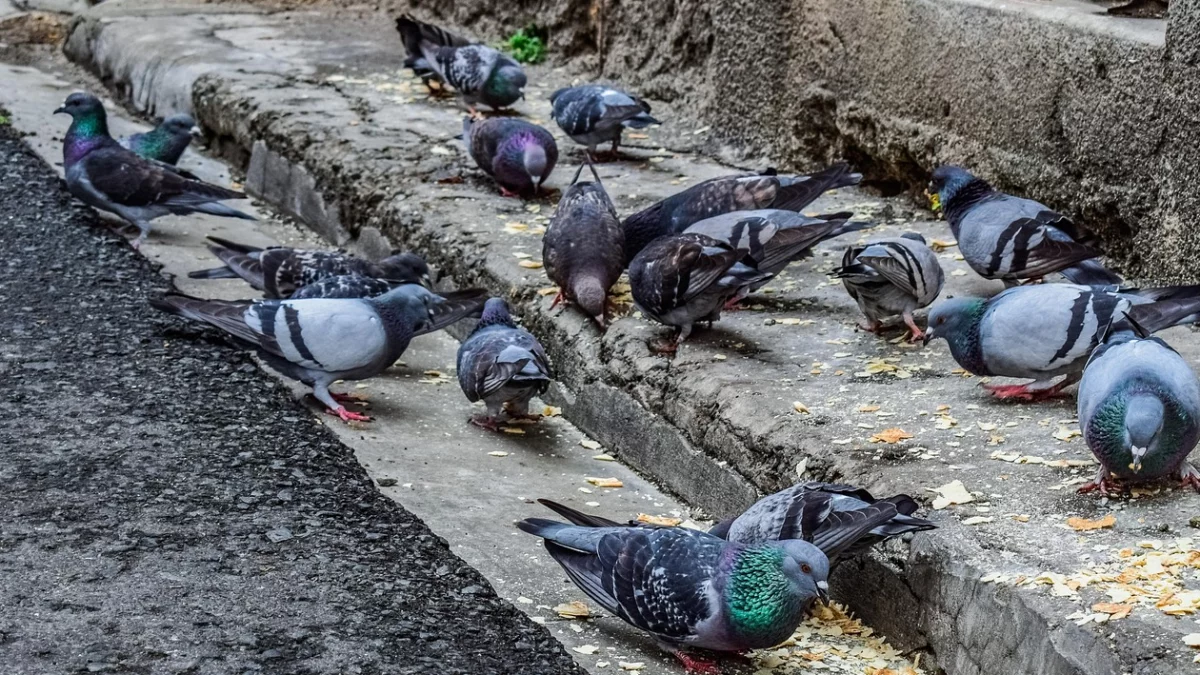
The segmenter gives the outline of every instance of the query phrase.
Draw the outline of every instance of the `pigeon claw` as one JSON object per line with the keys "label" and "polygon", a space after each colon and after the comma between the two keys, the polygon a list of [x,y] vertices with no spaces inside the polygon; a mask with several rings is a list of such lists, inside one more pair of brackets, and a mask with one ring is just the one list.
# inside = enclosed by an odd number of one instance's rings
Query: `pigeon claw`
{"label": "pigeon claw", "polygon": [[552,310],[558,305],[565,302],[565,297],[562,290],[559,289],[552,302],[550,309]]}
{"label": "pigeon claw", "polygon": [[484,415],[480,416],[474,416],[469,419],[469,422],[473,425],[492,432],[500,432],[500,425],[498,419]]}
{"label": "pigeon claw", "polygon": [[920,342],[924,342],[925,338],[925,334],[915,322],[913,318],[910,314],[906,313],[903,316],[903,320],[910,330],[909,342],[914,344]]}
{"label": "pigeon claw", "polygon": [[326,410],[327,414],[339,416],[338,417],[345,422],[356,421],[369,422],[373,420],[370,416],[360,413],[347,410],[344,406],[339,406],[338,408]]}
{"label": "pigeon claw", "polygon": [[521,196],[517,193],[509,190],[503,186],[499,186],[500,192],[503,197],[515,198],[519,198]]}
{"label": "pigeon claw", "polygon": [[1034,402],[1048,400],[1064,396],[1062,389],[1073,382],[1069,379],[1053,386],[1040,389],[1032,389],[1030,384],[1020,385],[982,385],[984,389],[998,399],[1005,400],[1015,399]]}
{"label": "pigeon claw", "polygon": [[741,298],[735,297],[725,302],[723,306],[722,311],[734,312],[735,311],[741,311],[742,307],[740,306]]}
{"label": "pigeon claw", "polygon": [[687,673],[695,673],[705,675],[720,675],[721,671],[718,665],[713,661],[692,656],[682,652],[676,652],[676,656],[680,661],[684,667]]}
{"label": "pigeon claw", "polygon": [[1180,469],[1180,478],[1182,487],[1190,487],[1200,493],[1200,472],[1189,463],[1185,462]]}

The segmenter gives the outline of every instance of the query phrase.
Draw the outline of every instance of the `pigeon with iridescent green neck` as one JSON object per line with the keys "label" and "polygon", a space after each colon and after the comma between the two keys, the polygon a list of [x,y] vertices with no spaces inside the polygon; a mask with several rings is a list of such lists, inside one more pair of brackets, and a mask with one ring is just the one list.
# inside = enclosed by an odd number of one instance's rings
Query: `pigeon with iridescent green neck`
{"label": "pigeon with iridescent green neck", "polygon": [[797,540],[751,544],[731,543],[709,534],[685,528],[581,527],[540,518],[529,518],[518,523],[519,529],[543,538],[547,551],[561,565],[568,577],[596,603],[631,625],[653,635],[663,647],[675,653],[689,669],[702,669],[713,673],[712,665],[682,651],[688,647],[724,652],[738,652],[775,646],[790,637],[815,599],[826,596],[829,564],[825,555],[810,543]]}
{"label": "pigeon with iridescent green neck", "polygon": [[520,65],[510,57],[491,47],[481,44],[472,43],[437,26],[416,20],[406,14],[396,20],[396,27],[402,38],[407,55],[405,66],[410,68],[428,84],[432,79],[455,87],[473,114],[477,103],[482,103],[494,109],[509,107],[524,96],[523,89],[526,84],[526,75]]}
{"label": "pigeon with iridescent green neck", "polygon": [[1079,386],[1078,415],[1084,438],[1101,466],[1095,480],[1079,488],[1081,493],[1097,490],[1105,496],[1117,481],[1125,485],[1174,476],[1200,491],[1200,472],[1185,460],[1200,439],[1200,383],[1186,360],[1159,338],[1152,337],[1136,322],[1118,319],[1112,332],[1090,358]]}
{"label": "pigeon with iridescent green neck", "polygon": [[170,166],[144,158],[123,147],[109,135],[105,108],[97,98],[85,93],[72,93],[55,113],[68,113],[73,121],[64,139],[64,158],[65,178],[69,191],[80,200],[96,208],[116,215],[135,225],[141,234],[131,243],[136,249],[147,237],[153,220],[168,214],[184,215],[197,212],[255,221],[253,216],[221,204],[223,200],[244,199],[246,195],[229,189],[184,177]]}
{"label": "pigeon with iridescent green neck", "polygon": [[504,196],[534,197],[553,170],[558,158],[558,148],[553,136],[544,128],[521,119],[497,118],[475,121],[468,117],[463,119],[463,138],[469,154],[480,168],[494,179]]}
{"label": "pigeon with iridescent green neck", "polygon": [[199,132],[194,119],[188,114],[177,114],[166,118],[151,131],[136,134],[120,139],[119,144],[143,157],[172,165],[176,164],[192,140]]}

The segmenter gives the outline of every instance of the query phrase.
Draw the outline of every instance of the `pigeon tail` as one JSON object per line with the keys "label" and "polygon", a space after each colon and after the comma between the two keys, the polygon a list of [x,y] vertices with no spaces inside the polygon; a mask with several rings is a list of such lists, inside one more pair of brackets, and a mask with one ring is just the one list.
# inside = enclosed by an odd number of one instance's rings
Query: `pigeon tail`
{"label": "pigeon tail", "polygon": [[193,271],[188,273],[188,277],[194,279],[235,279],[240,278],[234,271],[227,267],[218,267],[209,269]]}
{"label": "pigeon tail", "polygon": [[221,247],[238,253],[247,254],[257,253],[265,250],[261,247],[257,247],[235,242],[219,237],[210,235],[206,237],[210,242]]}
{"label": "pigeon tail", "polygon": [[[823,193],[831,189],[856,185],[863,179],[861,174],[851,172],[847,163],[839,162],[817,173],[800,177],[789,184],[782,184],[771,208],[800,212]],[[780,176],[781,183],[786,179]]]}
{"label": "pigeon tail", "polygon": [[519,529],[527,533],[546,539],[553,540],[558,533],[572,526],[564,523],[542,518],[528,518],[520,521],[516,524]]}
{"label": "pigeon tail", "polygon": [[583,513],[569,507],[547,499],[537,499],[538,503],[550,509],[576,526],[587,527],[621,527],[626,525],[602,517]]}
{"label": "pigeon tail", "polygon": [[1123,280],[1120,276],[1106,268],[1097,261],[1089,259],[1059,271],[1072,283],[1080,285],[1097,286],[1113,286],[1121,284]]}
{"label": "pigeon tail", "polygon": [[661,122],[647,113],[641,113],[623,121],[622,125],[629,128],[640,129],[653,125],[661,125]]}
{"label": "pigeon tail", "polygon": [[253,221],[257,221],[257,217],[217,202],[209,202],[193,206],[192,210],[213,215],[236,218]]}

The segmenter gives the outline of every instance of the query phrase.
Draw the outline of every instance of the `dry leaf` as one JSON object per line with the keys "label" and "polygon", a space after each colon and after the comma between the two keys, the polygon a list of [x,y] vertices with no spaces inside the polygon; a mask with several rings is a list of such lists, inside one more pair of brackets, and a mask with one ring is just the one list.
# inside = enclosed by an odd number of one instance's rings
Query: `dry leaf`
{"label": "dry leaf", "polygon": [[525,435],[525,430],[518,427],[505,426],[500,428],[503,433],[515,435]]}
{"label": "dry leaf", "polygon": [[619,488],[623,487],[623,482],[615,477],[606,478],[592,477],[587,477],[585,480],[595,486],[605,488]]}
{"label": "dry leaf", "polygon": [[1065,442],[1069,441],[1075,437],[1081,436],[1081,430],[1077,428],[1073,429],[1061,425],[1053,435],[1055,439]]}
{"label": "dry leaf", "polygon": [[983,431],[994,431],[999,427],[993,423],[977,422],[978,428]]}
{"label": "dry leaf", "polygon": [[541,414],[545,417],[555,417],[560,416],[562,412],[561,408],[553,406],[545,405]]}
{"label": "dry leaf", "polygon": [[602,453],[593,456],[592,459],[600,461],[615,461],[614,457],[606,453]]}
{"label": "dry leaf", "polygon": [[857,408],[858,412],[868,413],[875,412],[881,409],[881,406],[877,405],[864,405]]}
{"label": "dry leaf", "polygon": [[646,665],[642,662],[631,662],[619,661],[618,664],[619,668],[628,671],[637,671],[643,669]]}
{"label": "dry leaf", "polygon": [[1111,615],[1111,619],[1119,619],[1128,616],[1134,608],[1134,605],[1130,604],[1104,603],[1097,603],[1092,605],[1091,609],[1096,612],[1099,612]]}
{"label": "dry leaf", "polygon": [[541,269],[543,265],[541,262],[530,260],[520,260],[517,264],[521,267],[529,269]]}
{"label": "dry leaf", "polygon": [[799,413],[806,414],[810,414],[810,410],[802,402],[797,401],[792,404],[794,410]]}
{"label": "dry leaf", "polygon": [[586,618],[590,617],[590,608],[583,602],[576,600],[556,605],[552,610],[563,618],[572,619]]}
{"label": "dry leaf", "polygon": [[488,453],[489,456],[500,457],[507,457],[510,453],[503,451],[493,451]]}
{"label": "dry leaf", "polygon": [[576,652],[585,655],[590,655],[594,654],[598,651],[599,647],[595,645],[588,644],[571,648]]}
{"label": "dry leaf", "polygon": [[587,449],[594,450],[599,450],[602,446],[599,442],[589,439],[584,439],[579,442],[581,446]]}
{"label": "dry leaf", "polygon": [[682,519],[669,517],[657,516],[642,513],[637,516],[637,521],[658,526],[671,527],[678,526],[682,521]]}
{"label": "dry leaf", "polygon": [[891,444],[895,444],[902,440],[914,438],[913,435],[899,428],[888,428],[876,434],[869,439],[872,442],[881,442]]}
{"label": "dry leaf", "polygon": [[1191,633],[1183,636],[1182,640],[1184,644],[1190,647],[1200,647],[1200,633]]}
{"label": "dry leaf", "polygon": [[938,510],[943,509],[950,505],[963,504],[974,501],[974,497],[971,494],[965,487],[961,480],[955,480],[947,484],[931,490],[941,495],[933,500],[932,509]]}
{"label": "dry leaf", "polygon": [[995,518],[988,516],[973,516],[963,520],[962,524],[969,526],[993,522]]}
{"label": "dry leaf", "polygon": [[1069,518],[1067,521],[1068,526],[1077,531],[1087,531],[1101,529],[1109,529],[1114,527],[1116,520],[1114,514],[1110,514],[1099,520],[1091,520],[1075,517]]}
{"label": "dry leaf", "polygon": [[952,247],[957,246],[957,241],[951,240],[940,240],[934,239],[929,244],[930,248],[937,252],[941,252]]}

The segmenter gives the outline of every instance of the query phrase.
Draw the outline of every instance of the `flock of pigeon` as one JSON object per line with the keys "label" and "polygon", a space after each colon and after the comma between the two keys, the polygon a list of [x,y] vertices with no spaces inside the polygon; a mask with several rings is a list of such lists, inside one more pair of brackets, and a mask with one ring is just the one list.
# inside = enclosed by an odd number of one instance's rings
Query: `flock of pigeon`
{"label": "flock of pigeon", "polygon": [[[835,272],[868,320],[863,329],[879,332],[885,319],[899,316],[915,341],[946,339],[955,360],[972,374],[1033,379],[1030,384],[987,387],[998,397],[1040,400],[1078,382],[1078,410],[1085,440],[1102,465],[1099,474],[1082,492],[1174,476],[1200,490],[1200,474],[1185,461],[1200,436],[1200,383],[1185,361],[1153,332],[1200,319],[1200,286],[1133,289],[1099,263],[1088,234],[1041,203],[1001,193],[961,168],[943,165],[932,173],[930,205],[944,212],[965,260],[982,277],[1004,281],[1009,289],[991,298],[952,298],[932,307],[924,332],[913,314],[938,298],[945,278],[937,258],[917,233],[850,245]],[[610,289],[627,269],[634,302],[646,317],[677,329],[659,351],[672,352],[698,322],[710,322],[824,241],[873,226],[844,213],[805,216],[799,213],[826,190],[858,184],[862,177],[840,163],[810,175],[750,174],[709,179],[621,220],[591,161],[598,145],[609,142],[616,157],[623,129],[658,124],[644,101],[609,86],[583,85],[553,92],[553,117],[566,134],[589,150],[544,234],[544,268],[560,290],[554,302],[571,303],[605,328]],[[569,522],[527,518],[518,527],[543,539],[547,550],[585,594],[618,617],[650,633],[694,670],[711,668],[684,648],[736,652],[772,646],[789,637],[814,599],[825,596],[830,565],[888,537],[935,528],[931,522],[912,516],[918,505],[904,494],[881,500],[851,486],[806,482],[765,498],[740,516],[706,531],[609,521],[550,502],[542,502]],[[481,318],[458,352],[457,375],[466,398],[487,408],[471,422],[495,430],[503,419],[529,416],[529,401],[548,387],[554,373],[537,338],[515,324],[504,301],[478,289],[435,293],[424,259],[402,252],[375,263],[338,252],[254,247],[211,237],[210,249],[222,266],[190,274],[201,279],[244,278],[265,300],[206,300],[173,293],[152,302],[161,310],[215,326],[258,353],[273,369],[311,386],[314,396],[345,422],[371,419],[346,407],[355,397],[329,391],[335,381],[370,379],[392,366],[414,338],[473,315]],[[220,203],[244,194],[206,183],[175,167],[195,125],[187,116],[169,118],[152,132],[117,141],[108,134],[104,107],[93,95],[74,93],[59,110],[74,118],[63,142],[67,186],[77,198],[138,227],[137,247],[160,215],[199,212],[248,220],[253,217]],[[500,110],[522,98],[526,76],[521,66],[503,53],[406,16],[396,21],[412,68],[429,86],[454,87],[471,110],[462,130],[469,155],[506,195],[536,196],[559,158],[555,139],[545,128],[511,116],[476,119],[479,103]],[[1072,283],[1035,283],[1056,272]],[[580,180],[585,165],[594,180]]]}

